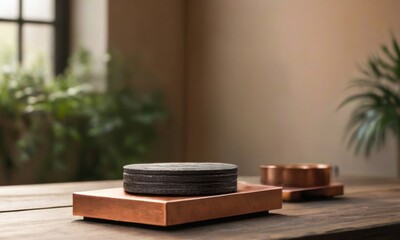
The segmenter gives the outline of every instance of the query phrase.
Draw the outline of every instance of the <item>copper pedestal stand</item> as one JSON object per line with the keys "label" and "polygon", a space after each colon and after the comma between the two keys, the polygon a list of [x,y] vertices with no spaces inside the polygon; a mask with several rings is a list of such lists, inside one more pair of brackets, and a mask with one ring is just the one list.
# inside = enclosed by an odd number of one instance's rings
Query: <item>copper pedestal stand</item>
{"label": "copper pedestal stand", "polygon": [[164,196],[156,196],[134,195],[126,193],[122,188],[106,189],[91,191],[73,193],[73,214],[78,216],[126,222],[138,223],[162,226],[168,226],[212,219],[265,211],[282,208],[282,187],[258,185],[238,183],[238,191],[233,193],[205,196],[178,196],[174,197]]}
{"label": "copper pedestal stand", "polygon": [[344,194],[344,186],[340,183],[331,183],[331,166],[324,164],[292,164],[290,165],[261,165],[261,183],[266,185],[283,186],[283,191],[282,193],[283,201],[299,201],[317,197],[331,197]]}

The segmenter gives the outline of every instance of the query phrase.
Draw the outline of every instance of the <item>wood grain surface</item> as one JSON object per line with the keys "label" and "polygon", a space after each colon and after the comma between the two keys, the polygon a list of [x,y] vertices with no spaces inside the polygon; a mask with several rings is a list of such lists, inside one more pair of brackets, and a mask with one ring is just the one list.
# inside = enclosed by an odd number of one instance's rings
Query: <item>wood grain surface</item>
{"label": "wood grain surface", "polygon": [[[180,226],[167,228],[153,227],[137,224],[129,224],[109,221],[91,220],[85,221],[81,218],[72,216],[71,199],[71,192],[110,187],[119,187],[122,181],[51,184],[40,185],[0,187],[0,239],[148,239],[297,239],[375,239],[397,239],[400,234],[400,181],[392,179],[352,178],[345,178],[337,180],[345,184],[345,195],[337,198],[297,203],[283,203],[283,209],[272,211],[268,214],[262,213],[188,224]],[[240,180],[256,183],[259,181],[257,177],[240,178]]]}
{"label": "wood grain surface", "polygon": [[4,186],[0,187],[0,213],[5,212],[48,208],[72,206],[72,192],[78,191],[97,190],[95,189],[118,187],[122,186],[122,182],[120,179],[116,181],[102,181],[90,182],[68,183],[37,184],[33,185]]}

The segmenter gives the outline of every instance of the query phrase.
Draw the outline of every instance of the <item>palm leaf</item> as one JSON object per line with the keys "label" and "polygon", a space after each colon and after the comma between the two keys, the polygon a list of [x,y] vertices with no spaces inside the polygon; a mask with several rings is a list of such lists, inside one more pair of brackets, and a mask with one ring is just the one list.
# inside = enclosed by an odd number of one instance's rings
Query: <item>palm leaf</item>
{"label": "palm leaf", "polygon": [[382,45],[381,49],[382,51],[385,55],[389,59],[393,62],[397,62],[398,61],[398,57],[394,55],[394,54],[390,52],[389,48],[385,45]]}
{"label": "palm leaf", "polygon": [[366,101],[370,100],[376,102],[380,102],[381,100],[380,96],[374,93],[370,92],[366,93],[361,93],[353,95],[348,97],[339,105],[338,109],[339,109],[347,105],[352,102],[359,100],[366,100]]}
{"label": "palm leaf", "polygon": [[366,156],[370,155],[372,151],[380,148],[386,143],[387,132],[393,132],[398,138],[400,135],[400,47],[395,38],[393,36],[391,44],[391,48],[385,45],[380,48],[383,53],[383,57],[377,55],[373,55],[369,57],[366,64],[360,70],[364,77],[350,82],[348,89],[355,89],[359,90],[345,98],[340,104],[338,108],[339,109],[350,104],[354,104],[349,121],[345,129],[348,147],[353,148],[355,155],[363,152]]}
{"label": "palm leaf", "polygon": [[392,45],[396,55],[397,59],[399,59],[400,55],[400,48],[398,43],[395,37],[393,35],[392,37]]}

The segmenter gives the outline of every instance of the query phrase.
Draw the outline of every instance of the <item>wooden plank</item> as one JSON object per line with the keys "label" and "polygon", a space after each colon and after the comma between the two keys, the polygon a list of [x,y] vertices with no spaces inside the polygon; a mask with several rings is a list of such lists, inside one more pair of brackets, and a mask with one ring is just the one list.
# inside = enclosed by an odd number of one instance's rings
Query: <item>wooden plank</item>
{"label": "wooden plank", "polygon": [[84,182],[64,183],[42,184],[29,185],[7,186],[0,187],[0,212],[18,211],[30,209],[51,208],[55,207],[72,206],[72,193],[76,191],[82,191],[116,187],[122,186],[122,181],[119,180],[115,181],[100,181]]}
{"label": "wooden plank", "polygon": [[[397,188],[400,184],[400,179],[396,178],[381,178],[377,177],[373,178],[369,177],[347,176],[342,176],[344,177],[335,178],[331,181],[335,182],[339,182],[344,184],[345,194],[349,193],[364,192],[381,190]],[[242,181],[246,181],[250,183],[260,183],[260,177],[252,176],[245,177],[241,177]]]}
{"label": "wooden plank", "polygon": [[400,179],[396,178],[390,178],[368,177],[358,177],[344,176],[346,177],[341,177],[334,180],[334,181],[341,182],[345,184],[345,193],[348,193],[363,192],[380,190],[396,188],[398,187],[400,183]]}
{"label": "wooden plank", "polygon": [[394,224],[396,225],[391,225],[375,226],[367,228],[357,229],[353,231],[334,232],[317,235],[311,236],[306,236],[295,239],[297,240],[321,240],[319,239],[327,240],[350,239],[368,239],[391,240],[398,240],[400,233],[400,224]]}
{"label": "wooden plank", "polygon": [[311,237],[323,234],[331,236],[346,236],[354,232],[366,236],[371,233],[385,233],[388,240],[400,225],[400,186],[394,189],[371,192],[367,193],[363,192],[349,194],[345,197],[328,200],[303,203],[284,203],[283,209],[274,211],[269,214],[256,214],[219,220],[196,223],[165,229],[136,224],[125,224],[116,222],[100,221],[84,221],[80,218],[72,216],[72,211],[71,207],[63,208],[0,213],[0,238],[49,239],[93,239],[98,238],[105,239],[109,238],[114,239],[129,238],[144,239],[177,239],[181,238],[200,239],[214,239],[218,238],[235,239],[253,238],[258,239],[272,239],[304,237]]}
{"label": "wooden plank", "polygon": [[[58,207],[68,206],[72,206],[72,192],[91,190],[106,188],[118,187],[122,186],[122,180],[118,180],[114,181],[103,181],[83,182],[63,183],[43,184],[8,186],[0,186],[0,212],[4,212],[20,210],[35,209]],[[345,183],[345,194],[357,192],[373,191],[377,190],[390,189],[400,185],[400,180],[396,179],[370,178],[360,177],[343,177],[336,180]],[[259,177],[254,176],[252,177],[239,177],[239,180],[251,183],[259,183],[260,179]]]}

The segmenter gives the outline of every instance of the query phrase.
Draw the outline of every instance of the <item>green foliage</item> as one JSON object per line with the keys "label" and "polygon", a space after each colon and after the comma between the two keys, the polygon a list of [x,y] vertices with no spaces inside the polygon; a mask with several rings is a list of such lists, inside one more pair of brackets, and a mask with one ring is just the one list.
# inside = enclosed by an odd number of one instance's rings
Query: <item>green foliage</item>
{"label": "green foliage", "polygon": [[392,37],[391,47],[384,45],[381,48],[381,55],[370,56],[365,66],[361,67],[362,77],[352,82],[349,87],[358,89],[357,93],[350,95],[341,103],[340,107],[354,103],[356,104],[351,114],[346,131],[349,147],[353,147],[356,154],[364,152],[367,157],[373,149],[378,149],[384,145],[386,140],[387,134],[391,133],[398,137],[400,136],[400,48],[396,39]]}
{"label": "green foliage", "polygon": [[[94,90],[90,82],[95,76],[92,70],[92,60],[90,55],[87,51],[82,51],[72,57],[69,66],[64,73],[58,76],[53,81],[45,81],[44,75],[36,68],[29,70],[3,68],[0,72],[0,164],[4,166],[6,174],[27,162],[35,159],[39,162],[39,166],[36,170],[38,181],[43,182],[53,180],[55,176],[62,180],[80,180],[120,178],[122,166],[129,163],[144,161],[148,149],[155,136],[155,124],[166,117],[160,93],[140,94],[126,87],[119,90],[109,91],[102,93]],[[127,79],[110,79],[110,81],[127,81]]]}

